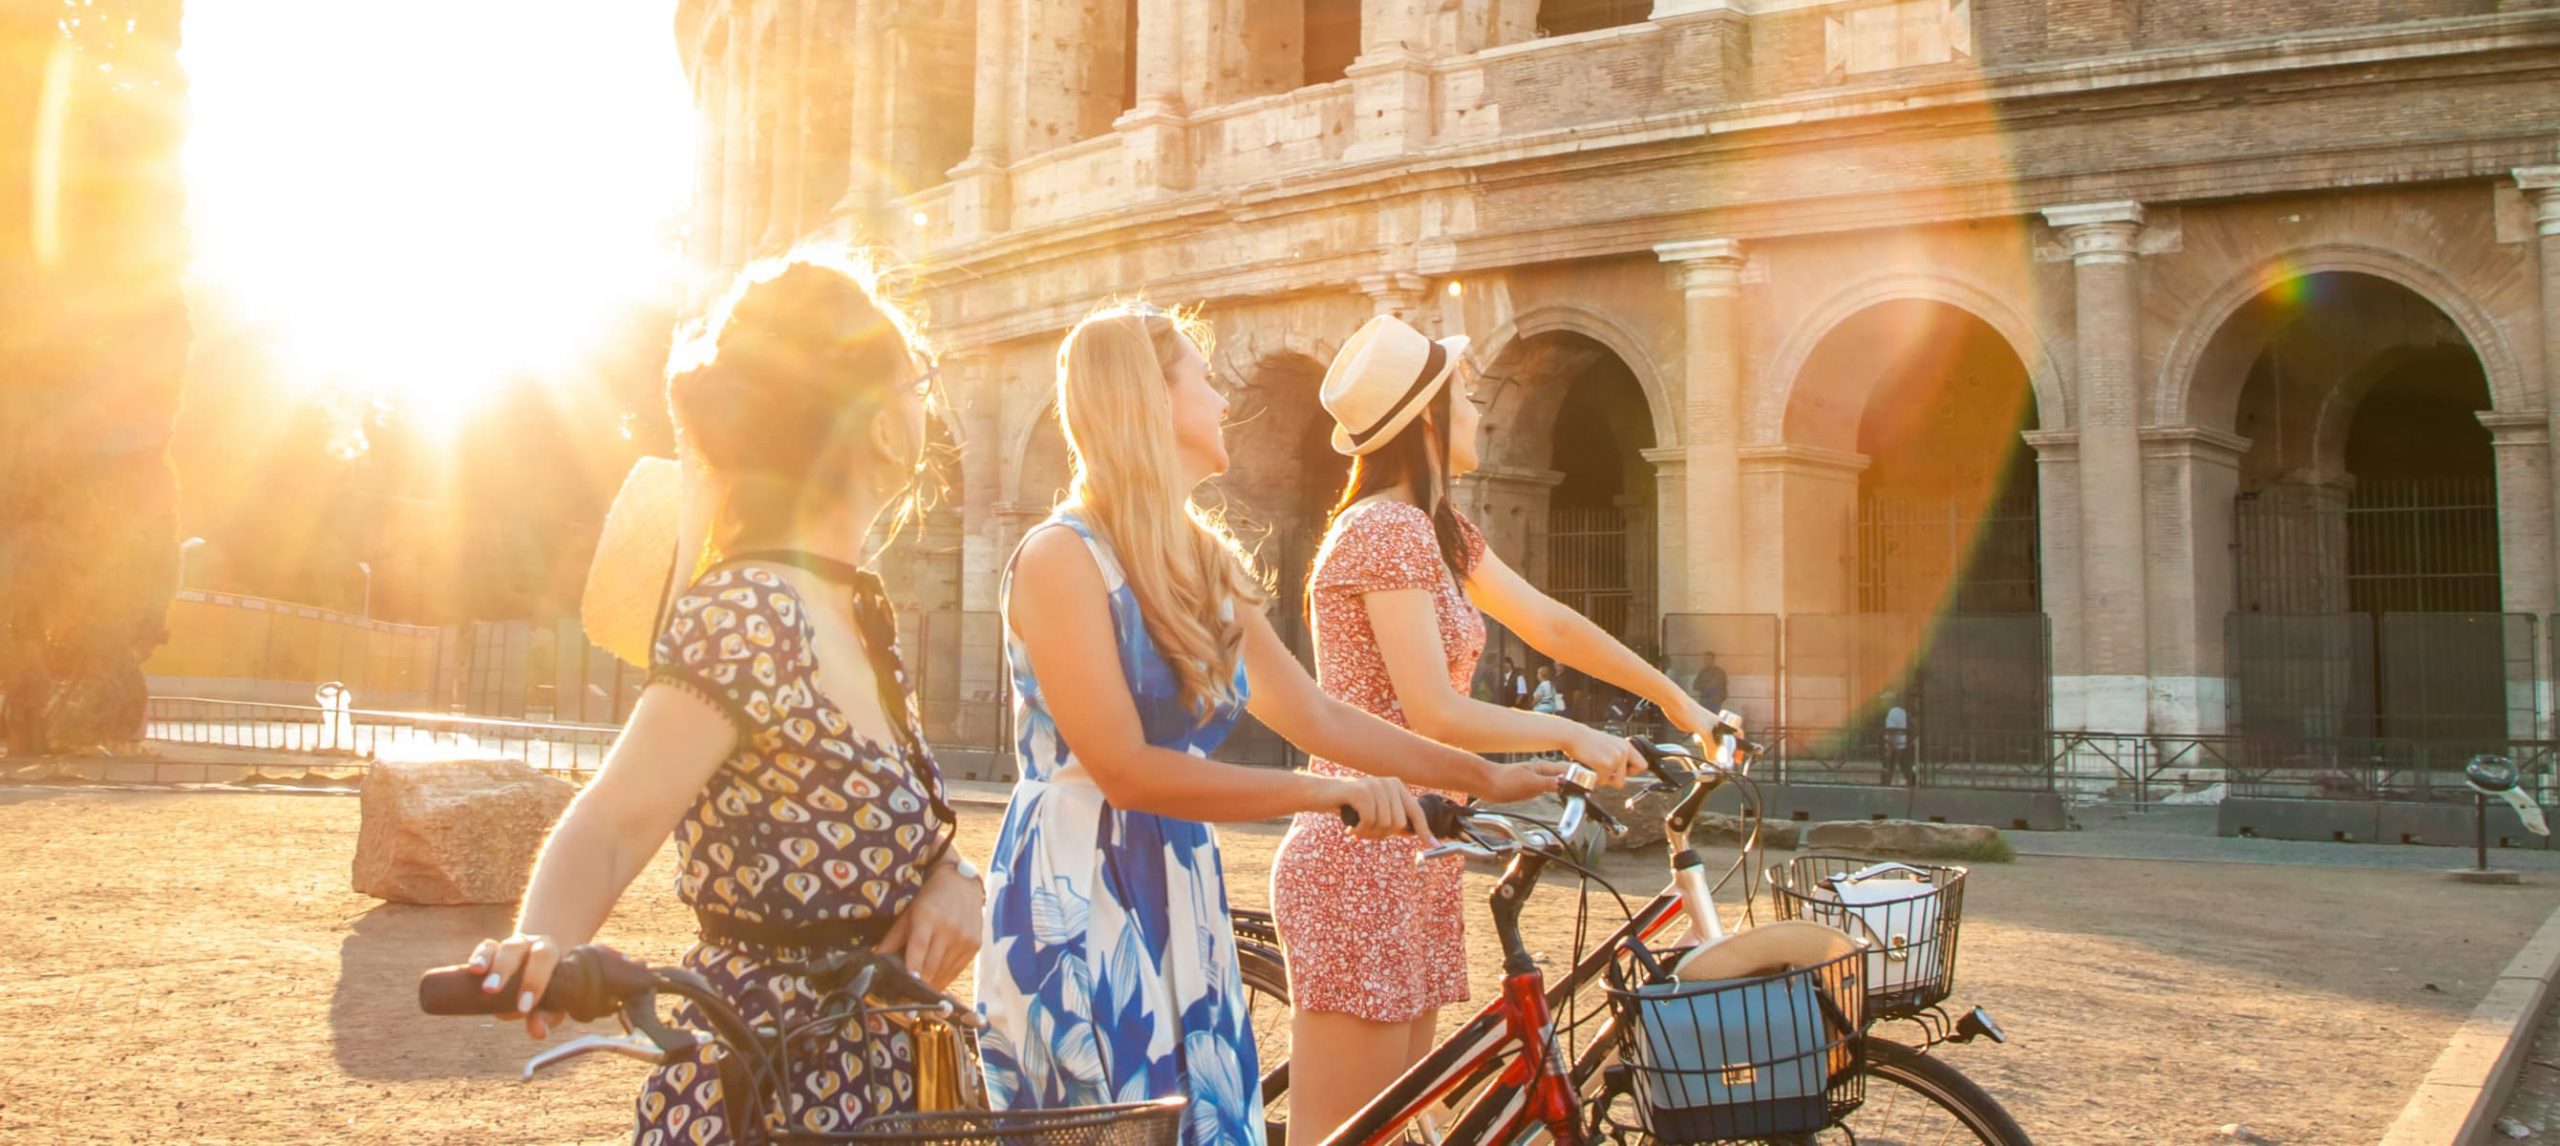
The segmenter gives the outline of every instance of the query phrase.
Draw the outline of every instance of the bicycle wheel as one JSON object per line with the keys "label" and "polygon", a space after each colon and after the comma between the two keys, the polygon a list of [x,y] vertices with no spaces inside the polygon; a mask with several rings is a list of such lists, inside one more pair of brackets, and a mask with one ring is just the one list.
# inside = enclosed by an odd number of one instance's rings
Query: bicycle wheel
{"label": "bicycle wheel", "polygon": [[[1286,1062],[1290,1047],[1290,1004],[1284,959],[1279,949],[1240,938],[1237,947],[1240,974],[1244,986],[1258,1062],[1265,1075]],[[1285,1128],[1284,1103],[1276,1101],[1278,1094],[1265,1093],[1266,1118],[1273,1146],[1281,1142],[1281,1131]]]}
{"label": "bicycle wheel", "polygon": [[[1869,1036],[1863,1039],[1867,1060],[1863,1102],[1841,1124],[1812,1135],[1749,1141],[1758,1146],[2032,1146],[2031,1139],[1997,1101],[1948,1063],[1898,1043]],[[1612,1104],[1608,1120],[1618,1131],[1604,1136],[1622,1146],[1652,1146],[1653,1139],[1634,1129],[1640,1117],[1631,1096],[1619,1095]]]}

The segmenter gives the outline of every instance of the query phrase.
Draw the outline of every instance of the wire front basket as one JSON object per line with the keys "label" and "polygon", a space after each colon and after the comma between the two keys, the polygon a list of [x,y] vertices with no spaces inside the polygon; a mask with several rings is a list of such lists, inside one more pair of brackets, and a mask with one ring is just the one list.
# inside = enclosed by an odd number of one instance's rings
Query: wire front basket
{"label": "wire front basket", "polygon": [[1865,975],[1872,1017],[1903,1018],[1937,1005],[1951,994],[1956,969],[1966,868],[1819,854],[1796,857],[1772,873],[1769,889],[1778,918],[1808,920],[1837,928],[1872,943]]}
{"label": "wire front basket", "polygon": [[1661,1143],[1699,1143],[1811,1133],[1833,1124],[1862,1101],[1864,1076],[1856,1061],[1864,998],[1862,952],[1852,952],[1809,967],[1759,977],[1688,982],[1665,979],[1649,955],[1622,953],[1609,969],[1608,994],[1618,1020],[1619,1054],[1646,1136]]}
{"label": "wire front basket", "polygon": [[906,1146],[1180,1146],[1188,1100],[1175,1098],[1155,1101],[1046,1110],[932,1112],[890,1115],[868,1120],[853,1132],[784,1141],[899,1144]]}

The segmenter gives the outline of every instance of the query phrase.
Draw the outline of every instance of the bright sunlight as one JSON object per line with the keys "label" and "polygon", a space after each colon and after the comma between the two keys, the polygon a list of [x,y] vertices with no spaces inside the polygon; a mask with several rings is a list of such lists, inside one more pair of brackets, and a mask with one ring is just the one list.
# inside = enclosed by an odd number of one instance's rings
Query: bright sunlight
{"label": "bright sunlight", "polygon": [[675,286],[697,123],[670,33],[671,0],[197,0],[186,7],[184,60],[192,85],[192,125],[185,157],[199,283],[273,338],[279,367],[316,389],[446,425],[501,386],[573,370],[616,315]]}

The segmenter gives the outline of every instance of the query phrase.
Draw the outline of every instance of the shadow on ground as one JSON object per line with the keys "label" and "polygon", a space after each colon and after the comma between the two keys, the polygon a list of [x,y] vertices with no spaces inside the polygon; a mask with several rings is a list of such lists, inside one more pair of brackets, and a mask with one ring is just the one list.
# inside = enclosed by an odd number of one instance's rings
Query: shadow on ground
{"label": "shadow on ground", "polygon": [[383,903],[355,918],[340,945],[340,966],[328,1013],[334,1060],[348,1076],[374,1080],[516,1076],[523,1059],[541,1048],[510,1025],[491,1018],[429,1016],[417,1010],[417,976],[427,968],[462,961],[482,937],[506,934],[513,916],[511,905],[435,907]]}

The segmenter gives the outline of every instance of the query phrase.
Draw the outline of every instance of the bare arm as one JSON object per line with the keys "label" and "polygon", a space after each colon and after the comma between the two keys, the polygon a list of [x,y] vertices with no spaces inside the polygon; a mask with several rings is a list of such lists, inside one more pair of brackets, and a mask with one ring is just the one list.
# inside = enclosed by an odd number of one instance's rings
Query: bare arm
{"label": "bare arm", "polygon": [[1488,615],[1554,660],[1652,701],[1675,724],[1693,733],[1704,733],[1714,725],[1714,717],[1677,684],[1594,623],[1531,586],[1488,548],[1464,584],[1471,600]]}
{"label": "bare arm", "polygon": [[1246,619],[1245,661],[1252,688],[1250,710],[1269,727],[1305,751],[1374,775],[1391,776],[1422,786],[1463,791],[1498,802],[1518,801],[1553,789],[1563,767],[1547,761],[1536,765],[1497,765],[1435,739],[1429,739],[1325,694],[1281,641],[1266,616],[1257,613]]}
{"label": "bare arm", "polygon": [[[1022,642],[1059,733],[1109,802],[1123,809],[1207,822],[1253,821],[1302,812],[1328,812],[1347,804],[1361,810],[1364,835],[1384,819],[1355,783],[1296,772],[1238,766],[1147,744],[1134,699],[1125,685],[1105,582],[1085,543],[1069,529],[1051,528],[1036,532],[1021,549],[1005,608],[1007,622]],[[1402,827],[1404,811],[1396,811],[1393,826]]]}
{"label": "bare arm", "polygon": [[1431,592],[1417,588],[1367,592],[1361,596],[1378,649],[1408,723],[1423,734],[1472,750],[1504,752],[1562,752],[1614,784],[1641,763],[1628,743],[1557,715],[1480,702],[1453,689],[1448,679],[1445,649],[1439,631],[1436,600]]}
{"label": "bare arm", "polygon": [[[592,940],[629,884],[651,860],[735,745],[736,729],[713,703],[677,687],[654,685],[645,689],[597,775],[573,800],[545,842],[534,867],[513,938],[482,943],[472,958],[472,967],[489,971],[483,990],[495,990],[523,969],[517,1013],[531,1012],[561,954]],[[527,1032],[542,1038],[556,1018],[527,1013]]]}

